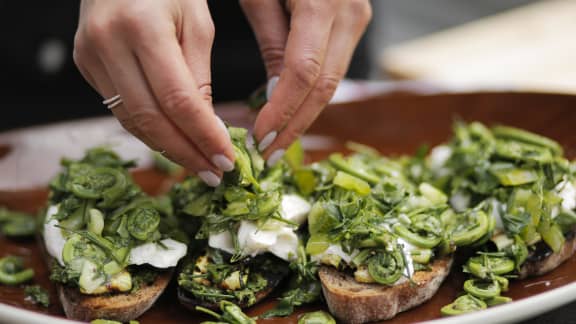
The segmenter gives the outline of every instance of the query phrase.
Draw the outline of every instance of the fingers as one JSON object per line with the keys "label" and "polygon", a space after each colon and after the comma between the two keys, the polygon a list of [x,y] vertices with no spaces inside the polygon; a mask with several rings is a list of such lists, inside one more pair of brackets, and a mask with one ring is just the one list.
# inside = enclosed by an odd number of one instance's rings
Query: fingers
{"label": "fingers", "polygon": [[259,145],[259,150],[265,150],[267,146],[273,142],[278,133],[282,131],[286,124],[298,109],[315,84],[320,74],[336,12],[332,2],[324,1],[309,2],[301,0],[301,5],[294,5],[291,18],[289,35],[287,41],[284,63],[285,67],[280,74],[279,80],[271,96],[258,115],[255,124],[254,133]]}
{"label": "fingers", "polygon": [[260,0],[239,0],[242,8],[255,34],[266,69],[268,79],[279,75],[284,65],[284,57],[285,47],[288,36],[288,18],[280,1]]}
{"label": "fingers", "polygon": [[338,55],[327,55],[324,61],[320,75],[313,89],[306,98],[302,104],[286,126],[271,145],[266,150],[264,155],[268,157],[268,164],[274,164],[283,154],[283,149],[287,147],[299,137],[312,123],[331,99],[337,87],[339,82],[345,75],[350,63],[356,45],[359,41],[369,19],[349,19],[350,11],[342,12],[338,15],[335,21],[330,38],[327,53],[338,53]]}
{"label": "fingers", "polygon": [[[180,46],[173,32],[150,32],[145,39],[136,40],[132,45],[143,69],[146,78],[161,110],[168,118],[211,162],[220,167],[225,171],[233,169],[234,154],[229,136],[224,130],[210,103],[205,100],[199,89],[200,84],[194,79],[187,64]],[[210,44],[197,44],[197,46],[207,46]]]}
{"label": "fingers", "polygon": [[[114,86],[111,79],[108,75],[106,69],[99,58],[95,56],[92,52],[77,43],[74,50],[74,58],[79,70],[84,77],[95,90],[99,92],[103,99],[111,98],[119,93]],[[139,128],[135,127],[128,116],[123,104],[120,105],[114,108],[113,112],[124,128],[142,141],[153,150],[157,150],[153,144],[145,134],[141,132]],[[85,66],[91,66],[91,74]]]}
{"label": "fingers", "polygon": [[[206,6],[197,10],[182,11],[180,6],[167,6],[165,2],[146,1],[138,2],[125,1],[121,4],[114,2],[95,2],[85,1],[91,5],[83,5],[74,54],[76,64],[88,82],[106,98],[120,94],[124,103],[112,110],[124,127],[155,150],[164,150],[169,158],[195,172],[210,185],[219,185],[222,172],[233,169],[233,150],[227,133],[211,108],[210,73],[210,52],[213,30],[201,35],[212,22],[207,12],[208,23],[196,17],[207,10]],[[194,30],[194,37],[184,31],[188,26]],[[185,13],[196,15],[192,21],[186,18]],[[195,1],[186,4],[202,4]],[[194,20],[203,22],[194,25]],[[204,49],[194,51],[193,47]]]}
{"label": "fingers", "polygon": [[180,43],[185,61],[189,69],[197,84],[200,93],[203,99],[211,105],[212,101],[211,72],[211,47],[214,38],[215,28],[212,20],[209,14],[208,6],[206,1],[192,2],[194,1],[187,1],[182,4],[183,6],[182,10],[186,12],[187,18],[183,23],[181,28]]}
{"label": "fingers", "polygon": [[150,146],[164,151],[166,156],[190,170],[200,175],[209,176],[208,180],[215,185],[220,181],[212,181],[221,176],[221,172],[210,163],[193,143],[163,114],[151,93],[143,73],[135,57],[128,48],[119,43],[111,43],[106,51],[103,51],[103,60],[115,87],[121,95],[124,103],[123,107],[117,107],[112,110],[124,127],[135,133],[145,134],[146,139],[142,139]]}

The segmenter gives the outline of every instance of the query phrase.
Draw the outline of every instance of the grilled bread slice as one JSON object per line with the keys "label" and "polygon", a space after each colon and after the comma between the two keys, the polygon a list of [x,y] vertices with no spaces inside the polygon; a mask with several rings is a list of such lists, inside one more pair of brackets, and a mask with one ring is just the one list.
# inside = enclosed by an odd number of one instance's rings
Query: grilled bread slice
{"label": "grilled bread slice", "polygon": [[173,270],[160,272],[153,284],[142,287],[135,292],[123,293],[117,293],[105,295],[87,295],[80,293],[79,289],[75,287],[65,287],[58,284],[58,294],[65,313],[68,318],[83,321],[90,321],[94,319],[107,319],[122,322],[127,322],[137,318],[149,309],[155,302],[165,289],[170,281]]}
{"label": "grilled bread slice", "polygon": [[542,242],[538,243],[537,248],[529,256],[520,269],[519,278],[521,279],[545,274],[555,269],[572,256],[576,251],[576,236],[573,230],[566,238],[566,240],[559,252],[552,252],[552,250]]}
{"label": "grilled bread slice", "polygon": [[[241,301],[237,303],[239,307],[246,308],[251,306],[257,304],[270,295],[279,284],[285,277],[285,274],[279,274],[267,273],[266,279],[268,283],[266,287],[255,293],[256,298],[254,303],[249,304],[245,301]],[[181,304],[187,308],[194,311],[196,310],[195,306],[200,306],[206,308],[214,310],[220,310],[219,302],[210,302],[206,301],[196,298],[190,293],[181,287],[178,287],[178,297]]]}
{"label": "grilled bread slice", "polygon": [[436,292],[450,271],[453,261],[450,255],[436,260],[430,264],[430,271],[416,271],[412,277],[413,283],[407,280],[392,286],[373,284],[359,283],[352,276],[339,271],[332,267],[322,266],[319,271],[319,276],[322,283],[323,292],[330,312],[341,321],[347,323],[363,323],[393,318],[397,313],[408,310],[429,300]]}
{"label": "grilled bread slice", "polygon": [[[117,293],[101,295],[86,295],[81,293],[77,287],[66,287],[56,282],[58,295],[63,307],[65,313],[68,318],[81,321],[90,321],[96,319],[106,319],[127,322],[140,316],[150,308],[167,287],[173,275],[174,269],[159,271],[153,283],[143,286],[134,292],[124,293]],[[49,268],[58,261],[50,256],[47,252],[44,242],[43,235],[39,232],[37,238],[44,259]]]}

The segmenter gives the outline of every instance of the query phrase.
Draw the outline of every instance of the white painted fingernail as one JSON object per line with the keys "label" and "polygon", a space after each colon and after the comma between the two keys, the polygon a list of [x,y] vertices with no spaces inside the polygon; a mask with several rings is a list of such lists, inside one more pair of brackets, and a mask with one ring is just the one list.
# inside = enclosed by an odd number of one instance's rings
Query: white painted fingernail
{"label": "white painted fingernail", "polygon": [[275,88],[279,79],[279,76],[275,76],[271,78],[270,78],[267,83],[266,95],[266,99],[268,100],[270,99]]}
{"label": "white painted fingernail", "polygon": [[283,149],[278,149],[271,154],[267,161],[268,168],[269,167],[271,167],[275,165],[283,156],[285,152],[285,150]]}
{"label": "white painted fingernail", "polygon": [[209,186],[213,187],[217,187],[220,184],[221,180],[217,175],[210,171],[200,171],[202,172],[198,172],[198,176]]}
{"label": "white painted fingernail", "polygon": [[271,131],[273,132],[269,132],[260,142],[258,146],[258,150],[262,152],[263,151],[268,147],[270,146],[277,136],[278,133],[275,131]]}
{"label": "white painted fingernail", "polygon": [[250,134],[248,134],[247,138],[246,136],[246,141],[245,143],[247,147],[248,148],[252,149],[254,146],[255,142],[254,137]]}
{"label": "white painted fingernail", "polygon": [[226,125],[220,117],[216,116],[217,118],[217,120],[220,126],[225,132],[226,134],[230,134],[228,132],[228,129]]}
{"label": "white painted fingernail", "polygon": [[232,171],[234,168],[234,163],[224,155],[222,154],[214,154],[212,158],[212,162],[221,170],[226,172],[228,171]]}

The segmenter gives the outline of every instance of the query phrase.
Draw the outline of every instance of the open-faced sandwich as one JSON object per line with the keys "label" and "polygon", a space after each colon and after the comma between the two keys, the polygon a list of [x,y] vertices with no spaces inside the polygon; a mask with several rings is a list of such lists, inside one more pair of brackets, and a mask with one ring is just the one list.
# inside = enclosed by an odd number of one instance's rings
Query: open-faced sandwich
{"label": "open-faced sandwich", "polygon": [[[308,225],[310,237],[307,243],[307,251],[320,265],[319,274],[325,299],[330,312],[341,321],[349,323],[361,323],[392,318],[398,313],[414,307],[430,299],[451,270],[453,245],[445,240],[447,236],[443,224],[445,214],[452,213],[447,203],[447,197],[428,183],[414,184],[411,172],[418,167],[411,159],[387,159],[370,149],[355,145],[361,151],[346,158],[334,153],[327,161],[311,165],[310,169],[317,174],[316,199],[309,216]],[[459,244],[467,243],[463,238]]]}
{"label": "open-faced sandwich", "polygon": [[255,304],[267,296],[289,274],[289,262],[297,259],[300,238],[297,232],[310,210],[310,204],[298,194],[288,192],[284,182],[285,165],[281,163],[271,168],[265,168],[264,161],[253,147],[247,144],[247,130],[233,127],[229,129],[236,156],[235,170],[225,173],[221,184],[215,188],[207,186],[193,176],[173,188],[171,196],[177,213],[187,227],[187,232],[194,236],[194,247],[178,276],[179,300],[188,308],[194,309],[198,306],[211,309],[218,309],[221,301],[232,302],[244,308]]}
{"label": "open-faced sandwich", "polygon": [[67,317],[78,320],[108,319],[124,322],[134,319],[147,310],[165,289],[178,262],[187,253],[187,245],[174,238],[183,236],[178,233],[176,219],[172,214],[169,201],[148,196],[133,182],[127,168],[133,166],[133,162],[121,160],[114,152],[104,148],[94,148],[78,161],[62,160],[63,169],[50,184],[50,195],[41,234],[50,269],[50,279],[58,285],[58,293]]}
{"label": "open-faced sandwich", "polygon": [[469,124],[456,123],[454,127],[454,137],[448,144],[439,146],[433,149],[428,159],[431,175],[430,180],[450,196],[450,203],[456,211],[473,210],[487,214],[495,225],[488,240],[482,240],[475,245],[476,254],[464,266],[464,271],[472,276],[464,285],[465,294],[443,309],[443,313],[449,315],[472,311],[512,300],[500,295],[508,288],[508,278],[521,278],[543,274],[553,270],[575,253],[576,243],[574,232],[576,223],[576,190],[574,186],[574,166],[564,157],[562,147],[552,140],[533,133],[511,127],[497,126],[490,129],[477,121]]}

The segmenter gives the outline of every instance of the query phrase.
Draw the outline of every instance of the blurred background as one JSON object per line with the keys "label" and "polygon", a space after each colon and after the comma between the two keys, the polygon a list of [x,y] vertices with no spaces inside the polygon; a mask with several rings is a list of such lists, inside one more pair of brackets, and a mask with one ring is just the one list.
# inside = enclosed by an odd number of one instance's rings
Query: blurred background
{"label": "blurred background", "polygon": [[[389,82],[396,80],[420,81],[455,88],[488,88],[499,87],[515,89],[523,86],[521,80],[560,79],[555,75],[545,74],[550,69],[541,61],[543,56],[555,54],[553,61],[559,66],[562,59],[571,60],[570,51],[559,50],[558,46],[565,48],[576,27],[576,0],[481,0],[373,0],[374,18],[357,50],[348,75],[350,80],[367,80]],[[72,60],[73,37],[77,23],[79,1],[35,2],[32,10],[29,2],[0,0],[0,29],[2,44],[0,56],[4,116],[0,119],[0,130],[47,122],[88,116],[109,114],[98,95],[81,77]],[[215,101],[244,100],[253,90],[266,81],[261,59],[252,33],[236,1],[208,0],[217,30],[213,53],[213,89]],[[560,84],[552,85],[551,91],[572,89],[571,78]],[[570,31],[566,26],[570,24],[575,28]],[[540,85],[528,84],[528,89]]]}

